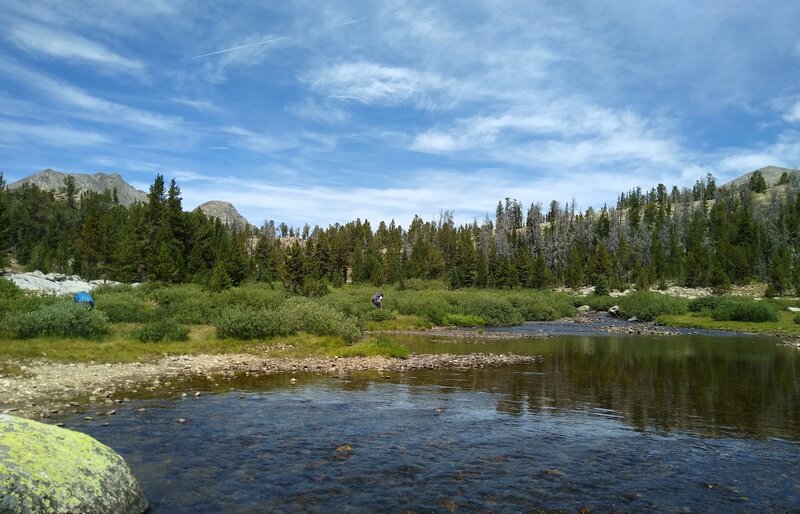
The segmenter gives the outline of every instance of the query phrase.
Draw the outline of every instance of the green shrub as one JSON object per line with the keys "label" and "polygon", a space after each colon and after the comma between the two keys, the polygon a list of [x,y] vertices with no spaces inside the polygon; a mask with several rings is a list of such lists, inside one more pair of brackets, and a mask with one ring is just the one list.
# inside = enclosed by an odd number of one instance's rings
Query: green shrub
{"label": "green shrub", "polygon": [[363,332],[362,321],[358,318],[346,316],[341,312],[321,302],[303,297],[294,297],[287,300],[281,308],[277,311],[281,320],[291,329],[290,333],[303,332],[318,335],[333,335],[341,337],[347,341],[352,342],[361,338]]}
{"label": "green shrub", "polygon": [[460,314],[470,316],[483,318],[488,325],[520,325],[524,320],[522,315],[509,301],[504,298],[486,293],[481,293],[469,292],[461,296],[459,303],[460,309]]}
{"label": "green shrub", "polygon": [[133,335],[139,342],[154,342],[185,341],[188,339],[189,329],[172,319],[163,319],[144,324],[134,331]]}
{"label": "green shrub", "polygon": [[196,324],[205,324],[213,321],[220,307],[219,303],[215,302],[211,294],[195,284],[185,284],[181,285],[161,287],[150,292],[148,296],[156,302],[156,311],[155,318],[164,319],[172,318],[181,323]]}
{"label": "green shrub", "polygon": [[466,327],[474,327],[488,325],[485,319],[476,315],[452,314],[448,314],[446,317],[446,325],[450,325]]}
{"label": "green shrub", "polygon": [[135,323],[146,322],[152,320],[154,316],[154,308],[146,303],[140,298],[126,294],[115,294],[101,296],[95,295],[95,305],[97,310],[106,314],[111,322],[120,322]]}
{"label": "green shrub", "polygon": [[793,320],[795,324],[800,324],[800,314],[797,314],[793,319]]}
{"label": "green shrub", "polygon": [[725,297],[719,296],[706,296],[691,300],[688,304],[688,308],[690,312],[700,313],[701,312],[710,312],[715,310],[725,299]]}
{"label": "green shrub", "polygon": [[456,313],[456,309],[445,297],[446,291],[420,291],[422,292],[397,293],[395,297],[390,300],[391,304],[396,307],[400,314],[407,315],[416,315],[426,319],[435,325],[441,326],[446,324],[446,318],[448,314]]}
{"label": "green shrub", "polygon": [[278,312],[264,309],[259,310],[238,308],[226,308],[220,312],[214,323],[217,331],[217,336],[223,338],[232,338],[245,340],[256,339],[264,339],[292,333],[290,327],[280,319]]}
{"label": "green shrub", "polygon": [[42,307],[63,301],[62,298],[51,296],[27,295],[20,295],[22,296],[0,297],[0,318],[8,314],[34,311]]}
{"label": "green shrub", "polygon": [[739,297],[725,297],[723,301],[715,308],[711,314],[712,319],[720,321],[768,322],[778,320],[778,311],[771,305],[765,302],[759,302],[751,299]]}
{"label": "green shrub", "polygon": [[578,298],[575,300],[576,306],[587,305],[593,310],[600,311],[607,311],[613,306],[617,304],[617,298],[603,295],[600,296],[596,295],[590,295],[584,298]]}
{"label": "green shrub", "polygon": [[30,312],[11,314],[6,318],[6,325],[16,338],[51,337],[67,337],[98,338],[108,333],[108,319],[106,315],[96,310],[88,310],[86,306],[70,301],[61,300],[57,303],[50,304]]}
{"label": "green shrub", "polygon": [[564,294],[542,291],[525,291],[505,295],[513,306],[522,316],[525,321],[550,321],[574,315],[575,311],[574,307],[569,296]]}
{"label": "green shrub", "polygon": [[447,290],[447,285],[444,281],[438,280],[428,280],[412,278],[410,279],[401,280],[398,286],[398,290],[420,291],[443,290]]}
{"label": "green shrub", "polygon": [[225,290],[216,295],[215,302],[219,305],[228,307],[231,306],[241,306],[256,309],[277,309],[286,299],[286,292],[281,288],[273,288],[266,284],[260,283],[249,283],[238,287]]}
{"label": "green shrub", "polygon": [[399,313],[395,310],[383,309],[377,309],[373,308],[365,318],[366,319],[372,321],[381,321],[392,320],[396,319]]}
{"label": "green shrub", "polygon": [[4,278],[0,278],[0,298],[13,298],[23,296],[23,291],[10,280]]}
{"label": "green shrub", "polygon": [[363,331],[361,319],[346,315],[330,306],[304,297],[289,298],[278,310],[233,308],[224,309],[217,317],[215,324],[218,336],[242,339],[262,339],[302,332],[317,335],[336,335],[351,343],[361,338]]}
{"label": "green shrub", "polygon": [[621,312],[624,317],[635,317],[641,321],[651,321],[661,314],[682,314],[687,312],[688,308],[688,303],[685,299],[667,296],[659,293],[647,291],[637,291],[617,299]]}

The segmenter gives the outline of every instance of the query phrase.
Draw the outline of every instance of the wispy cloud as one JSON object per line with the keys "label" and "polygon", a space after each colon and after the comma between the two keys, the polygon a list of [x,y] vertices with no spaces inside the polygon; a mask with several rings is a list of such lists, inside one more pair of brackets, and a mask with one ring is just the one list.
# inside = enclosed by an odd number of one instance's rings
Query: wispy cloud
{"label": "wispy cloud", "polygon": [[501,162],[551,167],[558,166],[603,166],[624,161],[640,161],[662,164],[675,162],[683,151],[677,143],[659,133],[658,129],[633,112],[601,108],[577,99],[567,99],[556,103],[539,105],[535,108],[514,109],[497,115],[475,117],[458,120],[450,127],[429,130],[416,136],[410,146],[413,150],[470,159],[482,156]]}
{"label": "wispy cloud", "polygon": [[99,71],[104,72],[123,73],[140,77],[146,70],[145,64],[140,60],[127,58],[109,49],[103,45],[75,34],[50,29],[43,26],[30,23],[17,23],[8,30],[6,37],[17,47],[25,51],[54,58],[86,63],[97,67]]}
{"label": "wispy cloud", "polygon": [[337,107],[321,103],[312,98],[308,98],[302,103],[293,105],[288,107],[288,111],[300,117],[311,120],[333,124],[338,124],[344,122],[350,118],[350,114],[342,109]]}
{"label": "wispy cloud", "polygon": [[393,106],[405,103],[410,103],[420,106],[432,106],[447,86],[447,81],[436,74],[407,68],[386,66],[372,62],[352,62],[339,64],[320,69],[303,78],[314,90],[330,98],[359,102],[363,104],[373,104]]}
{"label": "wispy cloud", "polygon": [[97,132],[74,129],[69,127],[50,124],[31,124],[0,118],[0,139],[7,142],[26,143],[30,145],[39,145],[43,143],[57,147],[92,146],[108,144],[114,141],[108,136]]}
{"label": "wispy cloud", "polygon": [[226,126],[221,129],[222,132],[228,135],[232,145],[255,153],[269,154],[290,148],[297,144],[293,141],[282,139],[252,131],[238,126]]}
{"label": "wispy cloud", "polygon": [[800,122],[800,99],[793,104],[793,105],[788,108],[786,112],[783,116],[783,118],[786,122],[793,123]]}
{"label": "wispy cloud", "polygon": [[167,131],[173,131],[183,124],[182,119],[175,117],[139,109],[107,100],[93,95],[82,89],[53,78],[6,60],[0,57],[0,70],[10,77],[44,93],[54,102],[74,109],[70,114],[74,116],[87,118],[104,123],[122,125],[126,128],[150,131],[154,130]]}

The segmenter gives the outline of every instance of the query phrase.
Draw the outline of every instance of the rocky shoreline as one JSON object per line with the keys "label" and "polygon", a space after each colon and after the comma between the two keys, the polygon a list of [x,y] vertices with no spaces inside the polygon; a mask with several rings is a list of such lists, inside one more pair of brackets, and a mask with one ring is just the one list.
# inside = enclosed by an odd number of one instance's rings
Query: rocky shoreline
{"label": "rocky shoreline", "polygon": [[346,357],[269,358],[247,354],[200,355],[167,356],[156,362],[108,364],[86,363],[60,363],[43,360],[29,362],[11,363],[19,366],[20,375],[0,377],[0,412],[36,419],[53,417],[65,412],[99,411],[98,416],[114,415],[116,405],[126,403],[126,392],[157,391],[167,380],[195,376],[214,378],[232,378],[238,374],[257,375],[288,373],[300,375],[305,373],[330,374],[345,376],[350,372],[375,371],[382,373],[403,373],[411,370],[448,368],[470,369],[541,361],[543,357],[536,355],[492,354],[475,353],[467,355],[436,354],[413,355],[406,359],[375,357]]}

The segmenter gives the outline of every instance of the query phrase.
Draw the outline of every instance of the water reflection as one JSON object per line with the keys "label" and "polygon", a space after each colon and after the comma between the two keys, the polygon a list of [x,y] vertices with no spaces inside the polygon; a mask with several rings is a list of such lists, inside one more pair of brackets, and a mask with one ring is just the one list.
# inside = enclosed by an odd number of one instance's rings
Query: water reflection
{"label": "water reflection", "polygon": [[544,355],[543,363],[523,366],[467,371],[453,376],[450,372],[411,374],[416,382],[439,380],[461,388],[506,393],[497,410],[514,415],[546,409],[588,411],[603,409],[617,413],[638,430],[653,429],[667,432],[674,430],[695,430],[707,435],[732,436],[800,438],[800,352],[780,346],[772,338],[729,338],[689,336],[637,337],[574,337],[483,342],[471,340],[452,341],[405,337],[400,339],[414,351],[450,353],[493,352],[535,353]]}
{"label": "water reflection", "polygon": [[[774,341],[737,339],[613,338],[604,337],[481,343],[404,340],[417,351],[475,352],[476,345],[486,352],[519,351],[543,354],[544,361],[530,365],[468,370],[440,370],[390,374],[362,373],[342,377],[299,374],[297,385],[290,382],[291,375],[239,376],[232,382],[201,377],[176,383],[170,399],[141,397],[124,406],[102,426],[78,416],[65,420],[69,427],[88,432],[124,455],[142,484],[155,512],[369,512],[529,511],[563,509],[570,511],[688,511],[787,512],[800,510],[800,483],[795,472],[798,457],[798,352],[775,346]],[[193,391],[217,392],[195,397]]]}

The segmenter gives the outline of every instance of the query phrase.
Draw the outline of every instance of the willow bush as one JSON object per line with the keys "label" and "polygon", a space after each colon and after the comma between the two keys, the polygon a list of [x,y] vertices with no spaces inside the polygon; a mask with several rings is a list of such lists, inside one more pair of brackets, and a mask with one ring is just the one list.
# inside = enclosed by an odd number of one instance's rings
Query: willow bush
{"label": "willow bush", "polygon": [[84,305],[76,303],[71,300],[62,300],[58,302],[44,306],[30,312],[18,313],[8,315],[5,321],[6,326],[16,338],[24,339],[38,337],[86,338],[91,339],[99,338],[108,334],[109,330],[109,320],[105,314],[96,310],[90,310]]}

